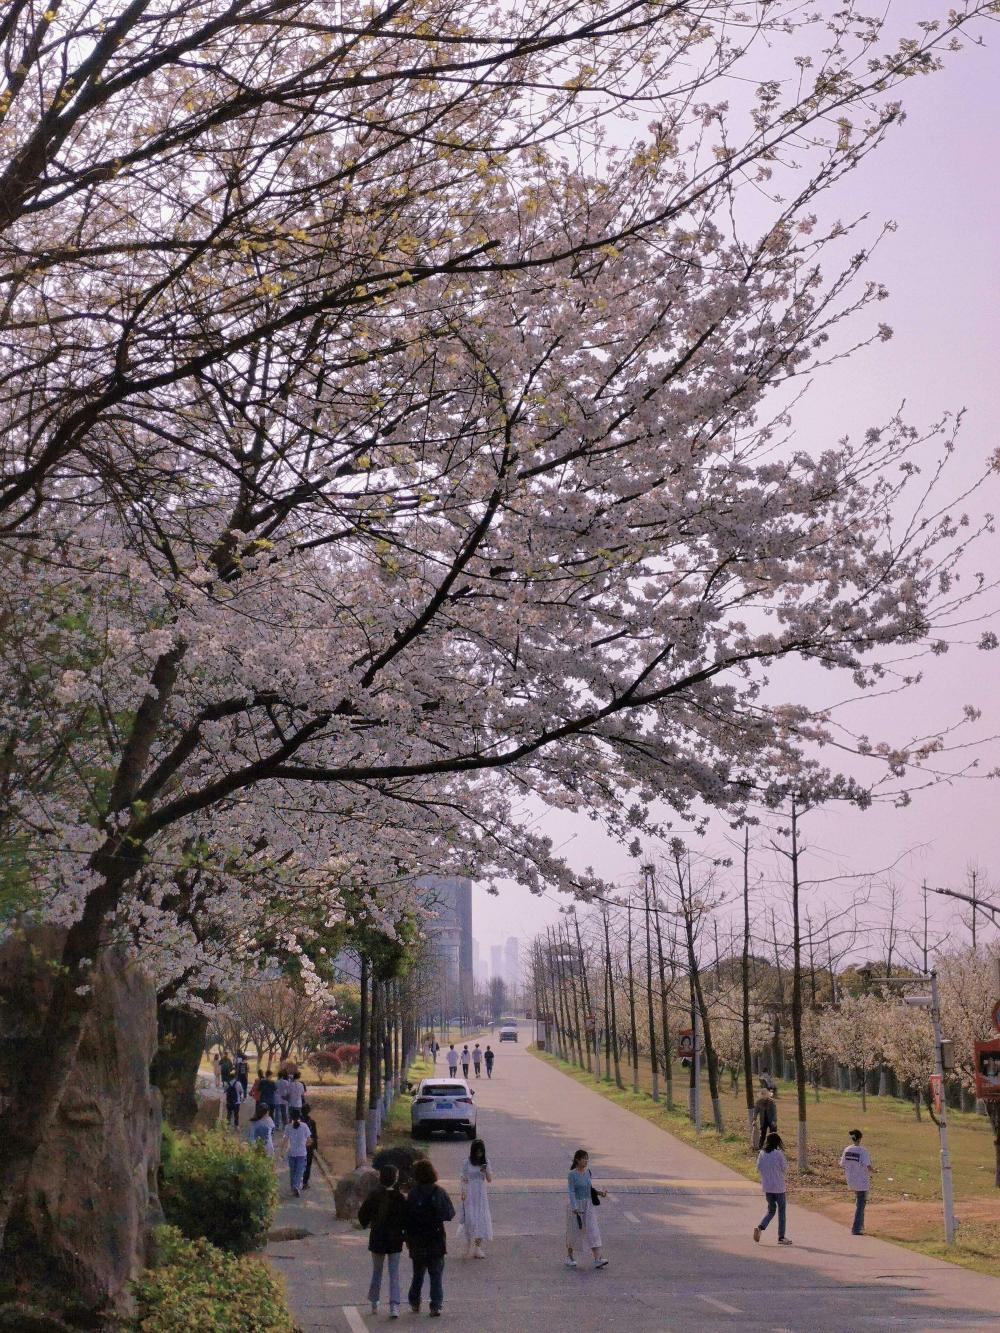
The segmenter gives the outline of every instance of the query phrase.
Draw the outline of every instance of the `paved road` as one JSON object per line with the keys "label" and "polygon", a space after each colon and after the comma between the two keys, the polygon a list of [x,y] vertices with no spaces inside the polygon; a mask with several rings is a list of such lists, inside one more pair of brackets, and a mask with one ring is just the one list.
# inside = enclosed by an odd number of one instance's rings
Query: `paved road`
{"label": "paved road", "polygon": [[[464,1259],[456,1242],[445,1272],[445,1316],[454,1327],[485,1333],[517,1333],[538,1328],[546,1333],[590,1333],[611,1328],[637,1333],[740,1333],[746,1329],[785,1333],[897,1329],[923,1333],[957,1329],[1000,1330],[1000,1282],[850,1232],[827,1218],[790,1206],[788,1232],[795,1246],[778,1249],[774,1223],[758,1246],[750,1234],[763,1209],[758,1187],[509,1043],[499,1048],[493,1081],[477,1083],[478,1122],[497,1176],[491,1196],[496,1235],[486,1263]],[[285,1209],[282,1221],[324,1234],[271,1247],[271,1258],[288,1276],[291,1301],[304,1330],[358,1330],[388,1321],[366,1315],[367,1238],[330,1218],[327,1192]],[[565,1173],[576,1147],[588,1148],[595,1178],[612,1192],[599,1214],[610,1266],[602,1271],[563,1268]],[[468,1144],[435,1140],[430,1151],[445,1185],[457,1195],[457,1175]],[[397,1328],[416,1318],[404,1307],[404,1314]]]}

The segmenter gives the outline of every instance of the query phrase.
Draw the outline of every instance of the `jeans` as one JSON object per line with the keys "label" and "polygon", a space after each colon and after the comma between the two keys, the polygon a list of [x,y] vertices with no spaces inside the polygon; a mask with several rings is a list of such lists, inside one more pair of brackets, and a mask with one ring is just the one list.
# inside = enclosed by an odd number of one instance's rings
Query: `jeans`
{"label": "jeans", "polygon": [[308,1187],[310,1180],[314,1154],[314,1148],[307,1148],[306,1162],[303,1180],[303,1187]]}
{"label": "jeans", "polygon": [[490,1080],[492,1077],[492,1070],[493,1066],[492,1061],[486,1063],[486,1070],[487,1076]]}
{"label": "jeans", "polygon": [[279,1103],[275,1104],[274,1113],[275,1125],[276,1129],[280,1130],[285,1128],[288,1122],[288,1108],[286,1103]]}
{"label": "jeans", "polygon": [[441,1310],[443,1303],[443,1273],[445,1261],[445,1255],[412,1255],[413,1277],[409,1290],[408,1297],[411,1306],[420,1304],[425,1272],[429,1275],[430,1296],[429,1301],[431,1310]]}
{"label": "jeans", "polygon": [[478,1063],[474,1063],[474,1067],[475,1077],[478,1078],[480,1077],[481,1067],[480,1063],[476,1062]]}
{"label": "jeans", "polygon": [[778,1217],[778,1240],[785,1238],[786,1214],[786,1196],[784,1192],[778,1193],[767,1192],[766,1197],[768,1210],[766,1215],[759,1224],[759,1230],[765,1230],[777,1211]]}
{"label": "jeans", "polygon": [[301,1190],[305,1171],[306,1161],[306,1155],[300,1156],[289,1156],[287,1160],[289,1168],[291,1186],[293,1190]]}
{"label": "jeans", "polygon": [[867,1194],[867,1190],[855,1191],[856,1205],[854,1219],[852,1229],[852,1233],[856,1235],[863,1233]]}
{"label": "jeans", "polygon": [[240,1105],[227,1105],[227,1122],[237,1128],[239,1127]]}
{"label": "jeans", "polygon": [[388,1260],[389,1288],[389,1298],[390,1306],[400,1306],[400,1286],[399,1273],[401,1256],[400,1252],[392,1253],[385,1255],[371,1251],[372,1275],[368,1295],[369,1302],[375,1304],[379,1301],[384,1261]]}

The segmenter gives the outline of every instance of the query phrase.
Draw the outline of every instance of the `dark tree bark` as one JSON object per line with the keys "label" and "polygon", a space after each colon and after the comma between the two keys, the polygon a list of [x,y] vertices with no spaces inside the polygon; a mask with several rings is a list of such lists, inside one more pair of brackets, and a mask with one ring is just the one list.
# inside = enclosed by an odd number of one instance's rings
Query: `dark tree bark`
{"label": "dark tree bark", "polygon": [[208,1017],[197,1012],[157,1002],[158,1047],[150,1069],[151,1082],[160,1090],[164,1117],[172,1127],[184,1131],[191,1129],[199,1108],[196,1092],[198,1070],[205,1047],[208,1027]]}

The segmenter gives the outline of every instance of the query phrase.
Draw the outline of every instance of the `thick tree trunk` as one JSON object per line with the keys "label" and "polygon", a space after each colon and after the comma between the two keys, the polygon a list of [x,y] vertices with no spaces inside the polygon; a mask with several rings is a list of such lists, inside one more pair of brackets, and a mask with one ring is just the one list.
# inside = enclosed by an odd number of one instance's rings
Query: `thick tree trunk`
{"label": "thick tree trunk", "polygon": [[208,1020],[206,1016],[189,1010],[157,1003],[157,1048],[150,1071],[151,1080],[160,1091],[164,1117],[172,1127],[189,1132],[200,1106],[196,1092],[198,1071],[207,1036]]}
{"label": "thick tree trunk", "polygon": [[[21,1121],[34,1132],[33,1149],[20,1188],[3,1200],[10,1218],[0,1249],[0,1324],[4,1300],[17,1301],[83,1327],[105,1327],[130,1311],[129,1283],[146,1259],[149,1226],[160,1218],[155,1182],[160,1142],[160,1101],[149,1081],[149,1068],[156,1046],[155,994],[151,985],[118,949],[101,952],[90,970],[90,991],[70,1067],[54,1106],[47,1107],[36,1097],[48,1071],[22,1061],[38,1014],[48,1014],[58,999],[60,973],[52,966],[65,952],[66,932],[40,929],[8,938],[0,949],[0,1087],[3,1091],[5,1134]],[[11,1099],[11,1089],[20,1089],[20,1103],[28,1086],[32,1105],[26,1109]],[[16,1327],[31,1327],[24,1315]]]}
{"label": "thick tree trunk", "polygon": [[367,1161],[366,1124],[366,1074],[368,1055],[370,1016],[369,997],[369,963],[366,957],[360,956],[359,1048],[356,1081],[355,1114],[355,1147],[356,1167],[366,1166]]}

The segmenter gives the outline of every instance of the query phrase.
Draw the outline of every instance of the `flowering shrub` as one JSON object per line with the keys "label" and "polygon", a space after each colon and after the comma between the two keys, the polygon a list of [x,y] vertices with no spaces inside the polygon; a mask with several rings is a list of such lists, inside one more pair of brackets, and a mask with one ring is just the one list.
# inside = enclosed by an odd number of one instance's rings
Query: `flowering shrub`
{"label": "flowering shrub", "polygon": [[342,1062],[335,1050],[323,1050],[316,1053],[312,1058],[312,1062],[320,1078],[327,1074],[335,1077],[341,1073],[343,1066]]}
{"label": "flowering shrub", "polygon": [[156,1234],[156,1263],[132,1284],[137,1302],[136,1333],[246,1333],[267,1329],[269,1333],[294,1333],[295,1324],[286,1304],[281,1282],[262,1261],[230,1256],[203,1239],[187,1240],[176,1227],[164,1226]]}
{"label": "flowering shrub", "polygon": [[342,1043],[333,1048],[332,1052],[340,1061],[343,1069],[347,1070],[358,1067],[360,1051],[360,1045],[356,1043]]}
{"label": "flowering shrub", "polygon": [[172,1154],[163,1169],[161,1200],[166,1219],[190,1239],[205,1238],[216,1246],[239,1255],[262,1245],[278,1204],[275,1172],[269,1157],[218,1129],[176,1139]]}

